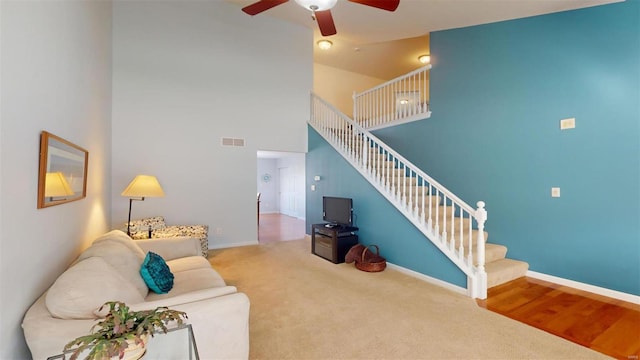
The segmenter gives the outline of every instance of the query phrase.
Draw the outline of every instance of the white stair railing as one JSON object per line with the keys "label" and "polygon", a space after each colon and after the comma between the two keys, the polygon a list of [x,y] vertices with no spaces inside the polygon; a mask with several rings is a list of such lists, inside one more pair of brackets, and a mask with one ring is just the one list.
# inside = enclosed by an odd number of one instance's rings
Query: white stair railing
{"label": "white stair railing", "polygon": [[428,75],[432,65],[428,65],[391,80],[371,89],[353,95],[354,107],[353,115],[355,121],[367,130],[371,130],[427,118],[431,115],[428,99]]}
{"label": "white stair railing", "polygon": [[310,125],[322,136],[383,195],[433,243],[468,276],[467,290],[470,297],[483,299],[487,297],[487,277],[485,269],[485,237],[484,226],[487,216],[483,201],[477,203],[478,208],[474,209],[350,118],[316,95],[312,93]]}

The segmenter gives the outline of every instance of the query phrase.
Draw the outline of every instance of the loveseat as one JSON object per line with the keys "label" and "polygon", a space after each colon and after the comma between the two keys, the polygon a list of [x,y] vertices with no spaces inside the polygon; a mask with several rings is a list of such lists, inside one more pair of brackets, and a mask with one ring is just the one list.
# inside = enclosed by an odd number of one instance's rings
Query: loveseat
{"label": "loveseat", "polygon": [[[99,317],[98,308],[107,301],[123,301],[134,310],[153,309],[161,305],[186,312],[194,333],[200,359],[247,359],[249,351],[249,301],[246,295],[238,292],[235,287],[228,285],[201,254],[201,247],[198,239],[185,237],[165,239],[133,240],[120,230],[114,230],[97,238],[28,310],[22,324],[26,341],[34,359],[43,359],[61,352],[65,344],[79,336],[88,334]],[[148,251],[159,255],[164,259],[174,277],[172,290],[165,294],[152,293],[139,272]]]}

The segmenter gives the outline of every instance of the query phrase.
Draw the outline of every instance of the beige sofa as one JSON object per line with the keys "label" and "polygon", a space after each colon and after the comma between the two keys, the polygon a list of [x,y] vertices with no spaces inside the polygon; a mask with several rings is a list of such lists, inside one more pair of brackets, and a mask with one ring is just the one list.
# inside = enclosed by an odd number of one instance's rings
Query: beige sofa
{"label": "beige sofa", "polygon": [[[247,359],[249,351],[249,300],[245,294],[237,292],[235,287],[226,285],[224,281],[201,254],[200,240],[193,238],[182,238],[133,240],[120,230],[114,230],[96,239],[35,303],[28,309],[22,324],[26,341],[34,359],[42,359],[60,353],[66,343],[79,336],[88,334],[97,318],[97,309],[107,301],[122,301],[135,310],[152,309],[161,305],[186,312],[193,328],[200,359]],[[164,258],[174,276],[174,287],[166,294],[158,294],[149,291],[139,271],[147,251],[155,252]]]}

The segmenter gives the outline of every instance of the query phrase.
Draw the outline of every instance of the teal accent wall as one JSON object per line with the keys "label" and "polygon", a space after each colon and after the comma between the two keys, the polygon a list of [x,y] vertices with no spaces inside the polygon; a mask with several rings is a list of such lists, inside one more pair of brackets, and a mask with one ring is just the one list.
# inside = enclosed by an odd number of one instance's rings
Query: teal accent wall
{"label": "teal accent wall", "polygon": [[[354,218],[355,226],[359,227],[359,242],[366,245],[374,244],[379,246],[380,252],[389,262],[445,281],[466,289],[466,276],[428,240],[356,170],[313,129],[309,126],[308,151],[306,158],[306,216],[307,234],[311,234],[311,224],[322,223],[322,196],[329,196],[353,198]],[[320,181],[313,181],[315,174],[321,177]],[[316,191],[310,191],[311,185],[316,185]]]}
{"label": "teal accent wall", "polygon": [[[640,296],[640,1],[631,1],[516,20],[432,33],[430,41],[433,66],[430,75],[432,118],[378,131],[377,135],[468,203],[484,200],[487,204],[489,241],[508,246],[508,257],[526,261],[534,271]],[[576,117],[576,129],[562,131],[559,127],[560,119]],[[550,197],[551,187],[561,187],[561,198]],[[367,200],[377,197],[361,193]]]}

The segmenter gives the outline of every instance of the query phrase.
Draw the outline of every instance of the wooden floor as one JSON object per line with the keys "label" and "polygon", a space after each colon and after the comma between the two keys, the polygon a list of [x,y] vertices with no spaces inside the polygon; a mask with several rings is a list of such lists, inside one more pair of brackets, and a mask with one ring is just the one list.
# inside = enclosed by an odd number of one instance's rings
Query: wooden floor
{"label": "wooden floor", "polygon": [[280,214],[260,214],[259,216],[258,235],[259,243],[263,244],[272,242],[294,240],[305,238],[305,221],[300,219]]}
{"label": "wooden floor", "polygon": [[638,360],[640,353],[640,305],[622,301],[532,278],[524,277],[488,290],[488,299],[478,301],[479,305],[489,310],[527,324],[618,359]]}

